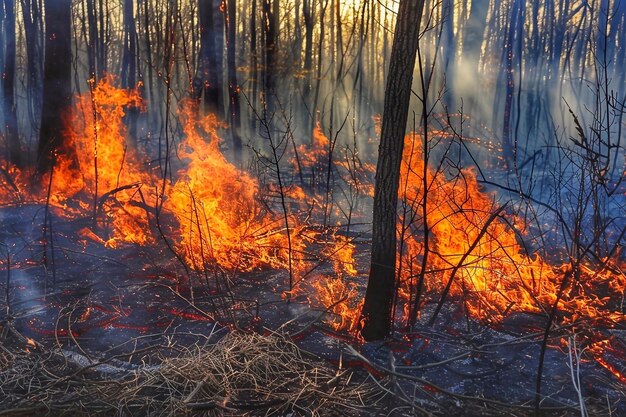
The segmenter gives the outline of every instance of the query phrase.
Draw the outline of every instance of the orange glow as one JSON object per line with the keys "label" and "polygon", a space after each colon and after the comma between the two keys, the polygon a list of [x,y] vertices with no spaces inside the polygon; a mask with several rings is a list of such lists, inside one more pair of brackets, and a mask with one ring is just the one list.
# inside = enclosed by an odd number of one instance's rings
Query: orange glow
{"label": "orange glow", "polygon": [[[326,136],[320,127],[318,122],[313,131],[312,140],[309,145],[304,144],[298,146],[298,153],[300,168],[303,169],[305,168],[310,169],[323,164],[328,160],[328,153],[330,144],[330,140]],[[296,163],[298,162],[292,159],[292,163]]]}
{"label": "orange glow", "polygon": [[[402,197],[407,206],[407,218],[417,216],[416,228],[422,220],[424,197],[424,174],[426,178],[426,221],[431,233],[426,271],[415,270],[424,252],[423,233],[410,233],[405,236],[405,249],[402,259],[402,293],[407,301],[416,275],[423,273],[426,292],[440,293],[451,279],[453,271],[457,268],[450,290],[450,296],[463,299],[470,316],[488,322],[498,322],[511,312],[536,312],[549,311],[554,303],[569,265],[554,267],[537,254],[529,256],[518,242],[519,236],[503,218],[497,218],[487,226],[487,220],[499,205],[494,196],[482,191],[472,170],[463,170],[453,179],[448,181],[442,173],[436,173],[430,168],[425,169],[421,152],[421,138],[415,135],[408,135],[405,140],[405,148],[401,173],[401,185]],[[612,311],[608,304],[613,295],[618,296],[625,287],[624,275],[611,274],[607,269],[598,272],[583,264],[580,268],[579,291],[566,291],[557,305],[566,322],[574,322],[579,318],[604,320],[608,322],[625,318],[620,312]],[[521,219],[512,219],[511,224],[519,224]],[[612,281],[613,288],[603,284]],[[406,265],[413,265],[413,271]],[[615,291],[612,295],[606,291]]]}
{"label": "orange glow", "polygon": [[[178,150],[185,167],[178,172],[178,179],[172,186],[164,207],[175,216],[179,225],[176,235],[180,236],[179,245],[187,262],[195,268],[203,268],[216,263],[224,268],[248,271],[258,267],[286,268],[289,257],[287,236],[283,219],[279,216],[268,213],[258,201],[259,187],[257,181],[228,162],[219,149],[220,139],[216,131],[221,125],[213,114],[199,119],[194,102],[188,101],[183,104],[179,117],[183,125],[185,139]],[[292,218],[293,228],[290,232],[292,251],[296,253],[304,249],[301,241],[298,237],[298,226]],[[296,259],[292,259],[294,271],[298,272],[304,266]]]}
{"label": "orange glow", "polygon": [[339,277],[322,276],[312,284],[315,291],[316,301],[326,308],[326,310],[332,313],[327,322],[334,330],[341,331],[347,331],[351,333],[356,332],[363,301],[358,292],[356,283],[348,283],[343,279]]}
{"label": "orange glow", "polygon": [[[195,101],[182,101],[178,117],[184,134],[177,150],[176,178],[171,182],[146,168],[138,151],[126,145],[127,132],[123,120],[125,108],[143,106],[139,91],[115,89],[109,76],[78,97],[67,126],[68,145],[75,150],[75,158],[58,157],[51,180],[50,202],[60,216],[94,218],[94,225],[77,230],[77,238],[113,248],[125,242],[143,245],[157,242],[150,227],[155,205],[162,203],[161,214],[176,251],[193,270],[203,271],[217,266],[228,270],[249,271],[259,268],[290,269],[297,286],[292,292],[306,293],[312,303],[328,311],[328,324],[335,330],[356,332],[361,310],[364,281],[356,268],[354,243],[345,236],[308,225],[308,218],[320,217],[318,198],[312,191],[327,168],[331,142],[319,127],[314,128],[312,144],[297,147],[298,156],[291,159],[292,166],[312,175],[311,187],[284,186],[288,214],[260,198],[265,190],[275,195],[281,190],[273,183],[262,189],[258,181],[229,162],[220,151],[219,129],[225,126],[213,115],[199,117]],[[500,205],[495,196],[482,191],[473,170],[462,170],[451,179],[424,164],[419,135],[406,136],[400,186],[402,204],[397,234],[403,243],[397,266],[400,272],[398,306],[408,320],[418,279],[423,278],[422,300],[437,300],[450,282],[449,300],[461,301],[470,317],[488,323],[498,323],[514,312],[547,313],[556,302],[564,276],[572,276],[558,303],[558,324],[575,324],[588,330],[598,323],[608,328],[625,319],[614,301],[622,298],[626,284],[623,268],[606,259],[602,268],[586,263],[579,265],[553,265],[537,253],[529,255],[520,242],[527,226],[521,217],[492,217]],[[0,166],[0,204],[22,203],[28,199],[44,203],[48,189],[44,186],[31,195],[23,172],[4,162]],[[337,162],[335,166],[356,193],[371,193],[373,165],[362,163],[355,154]],[[591,356],[623,382],[625,377],[602,356],[611,344],[596,333],[585,347]],[[304,280],[314,268],[312,259],[327,263],[333,268]],[[425,252],[424,223],[430,234],[425,270],[420,270]],[[296,209],[306,203],[306,214],[299,216]]]}
{"label": "orange glow", "polygon": [[12,204],[19,203],[30,197],[26,191],[28,188],[25,181],[23,172],[12,164],[6,163],[0,164],[0,204]]}
{"label": "orange glow", "polygon": [[319,303],[332,314],[327,322],[333,329],[347,331],[351,333],[356,332],[363,301],[359,294],[357,282],[347,280],[346,277],[356,277],[358,273],[354,258],[354,244],[343,236],[335,235],[324,247],[321,254],[325,258],[331,260],[334,276],[322,275],[312,283],[314,291],[311,297],[314,303]]}
{"label": "orange glow", "polygon": [[148,220],[145,209],[141,207],[141,189],[143,184],[152,182],[151,176],[140,169],[139,159],[134,150],[126,145],[127,132],[123,120],[124,110],[130,106],[139,107],[143,104],[137,90],[125,90],[114,88],[112,77],[106,77],[95,85],[91,84],[91,92],[76,96],[75,107],[66,126],[69,147],[74,149],[76,158],[60,157],[55,165],[50,196],[52,204],[62,208],[68,213],[81,214],[91,213],[95,215],[100,232],[105,231],[108,236],[102,237],[111,246],[115,246],[117,242],[128,242],[145,244],[152,240],[148,225]]}

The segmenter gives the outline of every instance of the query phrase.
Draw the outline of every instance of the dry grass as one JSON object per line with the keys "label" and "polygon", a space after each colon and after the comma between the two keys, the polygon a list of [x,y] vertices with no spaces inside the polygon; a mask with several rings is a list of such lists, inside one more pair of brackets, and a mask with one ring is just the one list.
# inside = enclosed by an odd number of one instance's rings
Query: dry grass
{"label": "dry grass", "polygon": [[225,416],[232,415],[269,416],[304,415],[308,416],[369,415],[372,410],[385,408],[385,390],[368,378],[356,377],[351,369],[336,369],[304,352],[286,338],[279,335],[262,336],[257,334],[230,333],[214,344],[206,347],[196,346],[186,349],[175,357],[164,357],[158,354],[153,358],[159,365],[141,366],[130,369],[113,366],[105,361],[85,363],[58,349],[50,350],[25,344],[14,331],[8,333],[5,326],[0,359],[0,415],[23,416],[29,415],[184,416]]}

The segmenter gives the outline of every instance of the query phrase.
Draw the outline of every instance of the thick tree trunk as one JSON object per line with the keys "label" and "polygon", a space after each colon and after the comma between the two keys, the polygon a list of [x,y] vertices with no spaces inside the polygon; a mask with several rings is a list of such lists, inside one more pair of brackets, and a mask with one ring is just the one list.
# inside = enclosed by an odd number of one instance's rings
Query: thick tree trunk
{"label": "thick tree trunk", "polygon": [[15,8],[14,0],[4,0],[4,16],[5,54],[2,63],[3,93],[5,129],[7,144],[8,159],[15,165],[20,166],[22,162],[20,145],[18,131],[14,89],[16,47],[15,24]]}
{"label": "thick tree trunk", "polygon": [[38,172],[42,174],[48,172],[53,165],[57,152],[69,152],[64,147],[63,135],[64,131],[63,123],[65,114],[69,109],[72,101],[71,78],[71,64],[72,60],[71,45],[71,0],[45,0],[45,53],[43,91],[42,116],[39,142],[38,147]]}
{"label": "thick tree trunk", "polygon": [[396,218],[400,169],[411,94],[411,89],[416,58],[420,25],[424,4],[424,0],[400,0],[386,88],[379,154],[377,166],[374,201],[372,250],[370,271],[365,301],[362,313],[362,336],[367,340],[377,340],[386,337],[390,333],[391,316],[395,284],[396,246]]}

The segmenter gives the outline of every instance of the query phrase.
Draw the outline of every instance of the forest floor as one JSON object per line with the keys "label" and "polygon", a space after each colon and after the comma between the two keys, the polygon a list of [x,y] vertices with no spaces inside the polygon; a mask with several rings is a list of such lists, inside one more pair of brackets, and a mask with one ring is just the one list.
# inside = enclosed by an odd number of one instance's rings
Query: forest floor
{"label": "forest floor", "polygon": [[[287,279],[286,271],[258,270],[250,273],[231,275],[221,270],[231,290],[222,292],[212,284],[191,286],[179,264],[163,242],[148,246],[122,245],[114,249],[105,247],[84,232],[91,222],[85,219],[67,220],[53,216],[48,230],[42,232],[45,209],[40,204],[0,209],[0,240],[10,255],[4,262],[0,355],[0,415],[270,415],[277,416],[462,415],[532,415],[544,319],[530,314],[511,315],[503,324],[489,326],[470,320],[456,302],[448,302],[439,324],[430,327],[420,322],[411,333],[401,333],[386,342],[363,343],[351,335],[335,333],[323,322],[324,311],[310,306],[305,295],[287,301],[279,297]],[[543,415],[581,415],[581,401],[589,415],[626,415],[626,387],[596,360],[571,361],[561,341],[569,332],[565,328],[552,331],[544,360],[541,407]],[[624,376],[626,365],[626,331],[603,329],[622,344],[608,349],[603,359]],[[362,241],[359,261],[366,265],[367,241]]]}

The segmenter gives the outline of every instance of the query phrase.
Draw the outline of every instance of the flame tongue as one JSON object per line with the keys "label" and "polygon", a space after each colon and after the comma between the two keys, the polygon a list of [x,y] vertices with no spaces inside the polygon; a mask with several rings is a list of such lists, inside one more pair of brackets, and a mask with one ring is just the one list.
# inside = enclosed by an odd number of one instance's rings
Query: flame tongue
{"label": "flame tongue", "polygon": [[141,98],[137,90],[125,90],[114,88],[111,77],[106,77],[96,84],[90,83],[91,91],[76,97],[75,108],[66,124],[68,147],[74,151],[72,157],[60,156],[54,170],[50,195],[52,204],[61,207],[75,215],[92,212],[104,230],[109,230],[110,234],[105,240],[112,246],[118,241],[146,244],[152,240],[149,230],[147,215],[139,204],[141,183],[152,181],[150,175],[142,171],[136,152],[126,144],[127,131],[123,120],[125,107],[142,106]]}
{"label": "flame tongue", "polygon": [[[219,137],[216,131],[221,125],[213,114],[199,119],[194,102],[188,101],[183,104],[180,116],[184,126],[185,138],[178,152],[186,166],[177,173],[179,178],[170,189],[165,206],[177,219],[179,226],[180,246],[188,262],[195,267],[203,268],[214,263],[226,268],[247,271],[259,266],[284,267],[288,264],[288,242],[282,219],[267,212],[258,202],[259,186],[257,181],[228,162],[219,149]],[[297,238],[297,225],[292,219],[291,242],[292,252],[302,248],[302,244]]]}
{"label": "flame tongue", "polygon": [[[452,278],[450,290],[452,296],[462,297],[469,312],[474,318],[490,322],[498,322],[511,312],[547,312],[556,301],[559,288],[569,266],[553,267],[537,254],[530,257],[518,242],[518,235],[508,221],[498,218],[490,222],[490,215],[497,209],[494,197],[482,191],[472,170],[463,170],[452,180],[424,165],[419,146],[414,141],[416,135],[409,135],[406,139],[401,178],[401,187],[407,211],[404,219],[418,219],[416,225],[424,221],[422,206],[426,200],[426,220],[431,236],[426,272],[403,267],[402,292],[407,302],[411,293],[411,277],[424,272],[426,290],[439,293]],[[625,319],[621,313],[610,309],[609,300],[624,289],[620,284],[617,292],[609,289],[603,283],[610,279],[608,270],[596,271],[584,264],[580,269],[581,281],[577,293],[567,290],[558,305],[564,321],[573,322],[580,318],[609,321]],[[403,265],[419,265],[424,253],[423,232],[404,236],[407,247],[402,259]],[[613,280],[624,282],[623,277],[613,276]]]}

